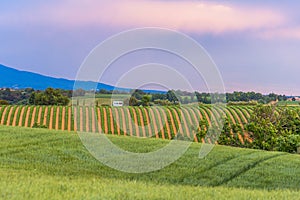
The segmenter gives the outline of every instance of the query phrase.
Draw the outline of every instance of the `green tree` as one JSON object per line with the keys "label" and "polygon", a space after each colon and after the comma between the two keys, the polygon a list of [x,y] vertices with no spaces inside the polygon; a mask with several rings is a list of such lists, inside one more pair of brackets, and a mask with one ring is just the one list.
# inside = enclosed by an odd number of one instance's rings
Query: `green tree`
{"label": "green tree", "polygon": [[169,101],[174,103],[179,101],[178,100],[178,99],[176,95],[174,90],[169,90],[166,95],[168,101],[169,99]]}
{"label": "green tree", "polygon": [[135,89],[132,93],[132,95],[131,96],[136,98],[138,100],[142,100],[143,95],[145,95],[147,94],[143,91],[139,89]]}
{"label": "green tree", "polygon": [[136,97],[132,96],[131,96],[129,100],[129,106],[137,106],[138,104],[138,99]]}
{"label": "green tree", "polygon": [[149,106],[150,104],[151,96],[149,95],[144,95],[142,98],[142,105],[145,106]]}
{"label": "green tree", "polygon": [[250,134],[251,138],[253,141],[249,147],[266,150],[276,150],[292,152],[296,152],[297,148],[300,143],[300,137],[299,133],[300,129],[300,120],[298,114],[294,110],[286,108],[276,109],[276,106],[272,105],[260,105],[255,108],[250,118],[250,122],[247,124],[246,129]]}
{"label": "green tree", "polygon": [[191,102],[190,101],[188,97],[186,95],[183,99],[183,104],[187,104]]}
{"label": "green tree", "polygon": [[28,102],[32,105],[68,105],[69,101],[70,101],[69,98],[63,95],[62,94],[61,90],[58,89],[48,88],[45,91],[41,92],[33,92],[30,97]]}

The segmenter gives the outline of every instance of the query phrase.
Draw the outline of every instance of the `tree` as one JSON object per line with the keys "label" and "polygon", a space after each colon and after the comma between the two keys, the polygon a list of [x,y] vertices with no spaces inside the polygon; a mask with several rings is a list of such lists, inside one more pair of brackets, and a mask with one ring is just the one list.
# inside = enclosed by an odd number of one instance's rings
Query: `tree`
{"label": "tree", "polygon": [[100,89],[99,92],[101,94],[111,94],[112,92],[105,89]]}
{"label": "tree", "polygon": [[250,147],[259,149],[268,150],[276,150],[292,152],[296,152],[297,148],[300,143],[300,119],[296,111],[286,108],[276,109],[275,105],[261,105],[256,107],[251,115],[250,120],[245,129],[250,133],[250,136],[253,142],[250,145]]}
{"label": "tree", "polygon": [[167,99],[171,102],[176,103],[174,102],[178,102],[178,99],[174,91],[175,90],[169,90],[166,95]]}
{"label": "tree", "polygon": [[149,95],[144,95],[142,98],[142,105],[145,106],[149,106],[151,98]]}
{"label": "tree", "polygon": [[136,98],[137,100],[141,100],[144,94],[145,95],[147,94],[143,91],[139,89],[137,89],[135,90],[134,91],[131,96]]}
{"label": "tree", "polygon": [[62,94],[61,90],[58,89],[48,88],[43,92],[33,92],[30,97],[28,103],[34,105],[68,105],[69,101],[70,101],[69,98],[63,95]]}
{"label": "tree", "polygon": [[190,101],[188,97],[186,95],[183,99],[183,104],[188,104]]}
{"label": "tree", "polygon": [[165,100],[166,98],[166,94],[160,93],[155,93],[153,94],[152,95],[152,101],[154,102],[156,100]]}
{"label": "tree", "polygon": [[129,106],[137,106],[138,104],[138,99],[133,96],[131,96],[129,100]]}

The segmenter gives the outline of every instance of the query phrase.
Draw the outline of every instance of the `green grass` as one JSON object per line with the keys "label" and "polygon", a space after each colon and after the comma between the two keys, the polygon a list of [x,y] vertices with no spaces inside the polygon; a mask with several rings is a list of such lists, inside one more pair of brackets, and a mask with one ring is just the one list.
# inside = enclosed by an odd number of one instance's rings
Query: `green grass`
{"label": "green grass", "polygon": [[[36,129],[0,126],[0,199],[7,199],[298,199],[300,194],[300,156],[284,153],[263,151],[217,146],[213,150],[205,159],[198,159],[199,150],[202,144],[193,143],[186,153],[178,160],[172,164],[158,171],[142,174],[131,174],[118,171],[105,166],[93,158],[83,146],[76,133],[63,131],[51,131],[44,129]],[[169,142],[165,140],[155,139],[140,139],[132,137],[127,137],[107,135],[112,142],[125,150],[136,152],[148,152],[160,148]]]}
{"label": "green grass", "polygon": [[97,101],[99,106],[102,105],[111,105],[113,100],[124,100],[128,98],[130,98],[131,95],[127,94],[113,94],[115,95],[107,94],[95,94],[95,96],[88,94],[82,97],[77,97],[71,100],[70,105],[77,105],[78,102],[80,106],[81,105],[94,105],[95,103],[95,101]]}
{"label": "green grass", "polygon": [[276,105],[283,106],[299,106],[299,101],[280,101],[276,103]]}

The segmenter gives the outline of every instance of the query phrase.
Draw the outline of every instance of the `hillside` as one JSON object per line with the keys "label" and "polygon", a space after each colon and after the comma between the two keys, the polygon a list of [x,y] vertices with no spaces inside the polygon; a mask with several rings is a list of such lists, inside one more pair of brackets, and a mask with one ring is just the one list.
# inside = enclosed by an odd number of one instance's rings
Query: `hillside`
{"label": "hillside", "polygon": [[[59,78],[55,78],[34,73],[25,71],[22,71],[11,68],[5,66],[0,64],[0,88],[17,88],[21,89],[26,88],[33,88],[37,90],[43,90],[49,87],[64,89],[68,90],[72,90],[74,85],[74,80],[71,80]],[[95,88],[94,87],[95,83],[93,82],[83,81],[79,81],[78,85],[82,88],[86,90],[90,90]],[[101,83],[98,84],[98,89],[114,90],[113,86]]]}
{"label": "hillside", "polygon": [[[125,135],[148,137],[151,135],[157,138],[170,139],[174,138],[176,130],[186,135],[190,135],[192,131],[191,126],[199,124],[200,121],[204,121],[207,125],[211,125],[211,119],[215,118],[222,113],[221,109],[212,110],[208,105],[197,106],[194,105],[190,106],[183,106],[179,108],[175,106],[159,107],[109,107],[103,106],[99,107],[83,106],[75,107],[65,106],[4,106],[0,107],[0,124],[4,125],[32,127],[36,123],[43,125],[50,129],[74,131],[99,132],[101,131],[108,134]],[[233,136],[243,143],[249,138],[242,132],[243,125],[247,123],[253,106],[228,106],[225,112],[226,117],[231,125],[239,124],[240,129],[239,134]],[[193,138],[198,142],[204,142],[197,138]]]}
{"label": "hillside", "polygon": [[[105,166],[93,158],[87,151],[74,132],[53,131],[42,129],[35,129],[0,126],[0,191],[2,199],[230,199],[298,199],[300,186],[300,156],[276,152],[269,152],[220,146],[216,146],[210,154],[204,159],[199,159],[198,155],[201,144],[194,143],[182,157],[172,164],[158,171],[144,174],[131,174],[120,172]],[[108,136],[111,141],[125,150],[139,152],[148,152],[159,148],[167,144],[166,140],[148,139],[142,139],[127,137]]]}
{"label": "hillside", "polygon": [[[74,84],[75,81],[62,78],[56,78],[42,75],[35,73],[24,71],[17,70],[0,64],[0,88],[8,88],[17,89],[32,88],[36,90],[44,90],[49,87],[62,89],[69,90],[73,90]],[[76,87],[86,90],[94,90],[97,83],[97,89],[104,89],[109,91],[116,90],[129,92],[132,89],[117,87],[103,83],[98,83],[90,81],[77,81]],[[147,93],[164,93],[167,91],[151,90],[144,89],[143,91]]]}

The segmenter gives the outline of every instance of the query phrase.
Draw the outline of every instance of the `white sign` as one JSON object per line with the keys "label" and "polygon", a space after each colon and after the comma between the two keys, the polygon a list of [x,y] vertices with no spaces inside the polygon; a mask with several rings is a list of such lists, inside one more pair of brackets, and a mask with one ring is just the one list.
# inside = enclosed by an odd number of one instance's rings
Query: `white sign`
{"label": "white sign", "polygon": [[113,101],[113,106],[123,106],[123,101]]}

